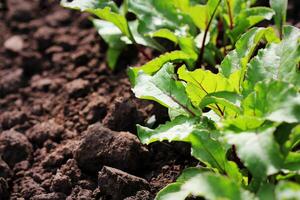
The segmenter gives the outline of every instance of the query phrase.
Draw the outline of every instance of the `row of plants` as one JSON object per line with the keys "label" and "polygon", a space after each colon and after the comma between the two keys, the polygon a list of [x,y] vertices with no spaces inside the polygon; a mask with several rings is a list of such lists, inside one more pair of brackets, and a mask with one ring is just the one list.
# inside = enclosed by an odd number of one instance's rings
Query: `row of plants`
{"label": "row of plants", "polygon": [[[300,199],[300,71],[299,67],[300,55],[300,29],[285,24],[286,18],[287,0],[270,0],[270,7],[253,7],[255,0],[170,0],[166,1],[156,0],[126,0],[118,7],[113,1],[97,0],[76,0],[72,1],[62,0],[63,6],[91,13],[101,19],[92,19],[99,33],[108,44],[107,59],[109,66],[113,69],[121,52],[127,44],[133,45],[143,53],[143,45],[161,52],[160,56],[139,67],[131,67],[128,71],[133,91],[138,98],[156,101],[168,109],[170,121],[155,128],[137,125],[138,135],[142,143],[147,144],[159,141],[182,141],[191,144],[191,153],[200,163],[199,167],[185,169],[176,182],[167,186],[157,194],[156,200],[183,200],[190,196],[211,199]],[[252,27],[258,24],[274,18],[275,26]]]}

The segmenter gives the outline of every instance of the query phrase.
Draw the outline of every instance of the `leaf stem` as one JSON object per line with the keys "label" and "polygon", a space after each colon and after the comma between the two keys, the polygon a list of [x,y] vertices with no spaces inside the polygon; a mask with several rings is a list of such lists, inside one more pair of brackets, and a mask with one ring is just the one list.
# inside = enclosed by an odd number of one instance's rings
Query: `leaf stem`
{"label": "leaf stem", "polygon": [[230,25],[230,29],[232,30],[234,26],[233,21],[233,16],[231,10],[231,6],[228,0],[226,0],[226,2],[228,10]]}
{"label": "leaf stem", "polygon": [[214,10],[209,21],[205,30],[204,35],[201,46],[200,54],[196,63],[197,67],[199,65],[201,66],[204,54],[205,48],[205,43],[209,29],[210,27],[216,12],[222,0],[219,0],[219,1]]}

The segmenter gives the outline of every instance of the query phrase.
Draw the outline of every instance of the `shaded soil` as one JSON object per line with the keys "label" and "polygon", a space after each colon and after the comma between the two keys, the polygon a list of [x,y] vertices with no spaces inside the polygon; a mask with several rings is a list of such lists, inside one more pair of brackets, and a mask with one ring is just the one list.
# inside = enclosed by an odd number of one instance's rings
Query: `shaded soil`
{"label": "shaded soil", "polygon": [[[56,0],[0,0],[0,7],[0,196],[0,200],[13,199],[54,200],[100,199],[105,200],[142,200],[153,199],[158,190],[175,180],[184,167],[198,165],[190,156],[190,149],[188,145],[180,143],[173,144],[163,143],[156,143],[149,146],[143,146],[136,137],[135,123],[143,124],[154,114],[159,124],[167,119],[167,112],[161,107],[150,102],[140,101],[134,98],[124,68],[112,73],[105,64],[105,56],[106,46],[92,27],[87,15],[61,8]],[[145,62],[145,58],[130,46],[119,63],[120,66],[137,65]],[[294,13],[292,23],[296,24],[300,16],[294,4],[290,4],[290,13]],[[146,49],[150,57],[152,52]]]}
{"label": "shaded soil", "polygon": [[[189,165],[198,164],[189,157],[189,146],[180,143],[173,145],[162,143],[144,146],[140,143],[135,135],[135,123],[143,124],[150,116],[155,115],[158,121],[163,123],[167,118],[167,111],[152,103],[134,99],[124,68],[114,73],[107,69],[105,62],[105,53],[106,47],[92,27],[87,15],[64,9],[58,6],[58,1],[30,0],[7,0],[0,3],[0,158],[0,199],[32,199],[36,200],[85,199],[125,199],[129,200],[152,199],[158,190],[175,180],[182,169]],[[146,61],[130,46],[119,65],[140,64]],[[151,57],[151,51],[146,51]]]}

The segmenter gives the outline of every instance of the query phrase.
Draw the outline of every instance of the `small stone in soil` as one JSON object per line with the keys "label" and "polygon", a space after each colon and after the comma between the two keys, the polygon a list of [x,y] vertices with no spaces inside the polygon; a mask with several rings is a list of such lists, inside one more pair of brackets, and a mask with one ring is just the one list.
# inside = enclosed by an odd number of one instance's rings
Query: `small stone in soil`
{"label": "small stone in soil", "polygon": [[50,121],[39,123],[41,124],[36,124],[34,127],[26,132],[26,136],[27,136],[29,140],[36,144],[41,145],[48,139],[51,139],[56,141],[60,137],[64,130],[63,126],[59,125],[53,121],[51,119]]}
{"label": "small stone in soil", "polygon": [[54,177],[52,181],[51,188],[52,191],[56,192],[60,192],[65,194],[69,194],[70,193],[72,188],[72,184],[70,178],[67,176],[60,173],[57,173]]}
{"label": "small stone in soil", "polygon": [[123,199],[130,196],[135,195],[137,191],[143,190],[147,190],[149,189],[149,185],[147,181],[141,178],[132,175],[117,169],[105,166],[104,166],[100,172],[99,171],[98,180],[98,184],[102,193],[107,196],[111,197],[112,200],[118,200]]}
{"label": "small stone in soil", "polygon": [[18,52],[22,50],[24,46],[24,42],[22,38],[22,37],[16,35],[11,37],[5,41],[4,46],[6,49],[14,52]]}
{"label": "small stone in soil", "polygon": [[6,130],[11,128],[17,125],[22,124],[26,121],[27,117],[25,113],[21,111],[7,111],[9,112],[5,112],[1,115],[0,116],[0,124],[2,127],[2,129]]}
{"label": "small stone in soil", "polygon": [[84,96],[88,93],[89,89],[88,90],[89,82],[86,80],[81,79],[77,79],[75,80],[70,82],[66,84],[66,90],[70,97],[80,97]]}
{"label": "small stone in soil", "polygon": [[100,123],[90,126],[81,140],[78,149],[75,150],[74,155],[77,161],[79,166],[85,171],[94,173],[100,170],[103,165],[108,165],[129,172],[136,172],[139,168],[148,154],[147,149],[141,144],[136,136],[130,133],[126,132],[115,132],[102,126]]}
{"label": "small stone in soil", "polygon": [[12,167],[17,163],[23,160],[26,160],[31,158],[32,154],[32,146],[24,135],[14,130],[7,130],[9,131],[4,131],[0,136],[0,155],[2,155],[2,159],[11,167]]}
{"label": "small stone in soil", "polygon": [[5,71],[0,74],[1,79],[0,80],[0,97],[4,96],[9,93],[16,92],[18,88],[20,88],[22,85],[23,70],[21,69],[17,69],[15,70],[9,71]]}

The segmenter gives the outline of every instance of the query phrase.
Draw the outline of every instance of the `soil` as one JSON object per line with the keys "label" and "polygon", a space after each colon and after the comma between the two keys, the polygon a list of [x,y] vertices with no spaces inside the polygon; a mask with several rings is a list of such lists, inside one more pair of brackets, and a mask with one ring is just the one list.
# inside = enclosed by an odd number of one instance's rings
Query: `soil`
{"label": "soil", "polygon": [[[136,123],[143,124],[154,114],[159,124],[167,119],[167,111],[156,104],[135,99],[131,91],[124,66],[141,64],[145,62],[145,58],[130,47],[119,63],[120,69],[113,73],[108,68],[105,62],[106,46],[92,26],[87,15],[61,8],[56,0],[8,0],[0,2],[0,157],[0,200],[13,199],[53,200],[74,199],[130,200],[153,199],[158,190],[175,180],[184,167],[198,164],[190,156],[189,145],[179,143],[175,144],[159,143],[148,146],[142,145],[136,137]],[[146,48],[147,53],[151,56],[152,52]]]}
{"label": "soil", "polygon": [[[182,143],[157,143],[147,146],[142,145],[136,136],[135,124],[144,124],[151,116],[156,115],[157,123],[162,123],[168,119],[166,110],[155,103],[137,100],[132,93],[124,66],[141,64],[146,62],[145,58],[131,47],[125,51],[119,63],[120,69],[113,73],[109,70],[105,61],[106,46],[92,26],[87,15],[61,8],[56,0],[0,0],[0,7],[0,196],[0,200],[12,199],[53,200],[87,200],[91,199],[112,200],[151,200],[160,189],[173,182],[184,168],[198,164],[190,155],[190,146]],[[152,56],[151,50],[145,48],[145,52]]]}

